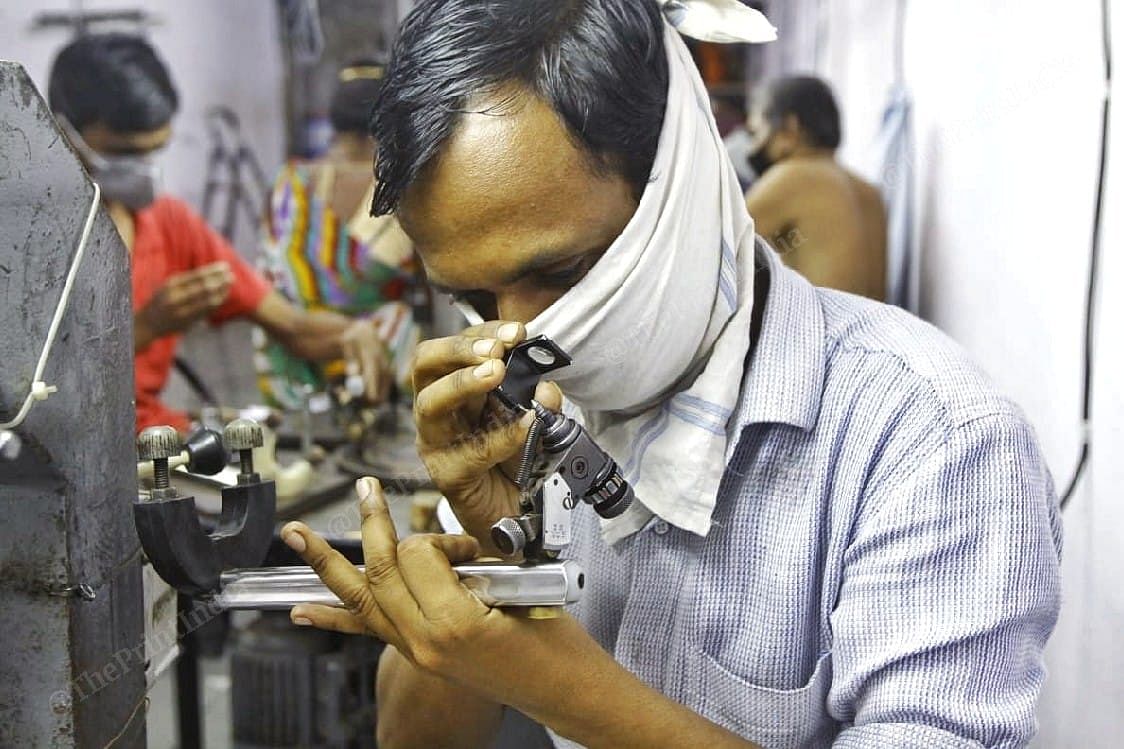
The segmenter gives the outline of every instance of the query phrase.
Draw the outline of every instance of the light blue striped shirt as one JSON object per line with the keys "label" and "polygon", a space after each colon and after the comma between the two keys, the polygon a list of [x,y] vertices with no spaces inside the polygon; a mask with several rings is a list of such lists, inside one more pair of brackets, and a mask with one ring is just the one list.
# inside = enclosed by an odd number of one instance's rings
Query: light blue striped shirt
{"label": "light blue striped shirt", "polygon": [[1035,704],[1044,675],[1042,650],[1058,615],[1061,528],[1052,481],[1028,423],[946,336],[903,311],[845,294],[813,287],[766,250],[758,254],[771,279],[759,339],[744,378],[742,402],[730,425],[732,449],[708,535],[702,538],[654,516],[636,532],[609,543],[590,507],[575,510],[574,542],[568,553],[586,568],[589,585],[574,613],[623,666],[666,695],[764,747],[1017,747],[1026,745],[1036,730]]}

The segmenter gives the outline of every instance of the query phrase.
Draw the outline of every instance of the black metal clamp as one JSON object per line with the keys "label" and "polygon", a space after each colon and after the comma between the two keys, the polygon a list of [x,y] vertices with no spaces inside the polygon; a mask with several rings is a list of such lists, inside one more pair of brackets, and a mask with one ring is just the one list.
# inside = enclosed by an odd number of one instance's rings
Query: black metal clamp
{"label": "black metal clamp", "polygon": [[182,593],[190,595],[213,593],[219,591],[221,572],[229,569],[255,566],[263,562],[272,540],[275,522],[276,494],[274,481],[263,481],[254,470],[252,449],[263,444],[262,428],[256,422],[246,419],[237,419],[226,426],[221,440],[226,450],[239,453],[240,467],[237,484],[223,489],[221,514],[215,529],[208,534],[200,524],[193,496],[181,496],[170,484],[169,461],[180,457],[182,449],[181,440],[175,429],[163,426],[146,428],[138,438],[138,458],[153,463],[153,487],[148,496],[141,496],[134,505],[134,521],[144,552],[161,578]]}

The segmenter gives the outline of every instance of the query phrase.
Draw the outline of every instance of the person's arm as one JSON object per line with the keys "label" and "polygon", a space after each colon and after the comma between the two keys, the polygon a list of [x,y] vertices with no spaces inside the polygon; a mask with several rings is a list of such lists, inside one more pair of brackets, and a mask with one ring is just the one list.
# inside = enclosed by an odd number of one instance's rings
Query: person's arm
{"label": "person's arm", "polygon": [[[417,535],[399,544],[381,488],[373,478],[358,481],[365,573],[355,567],[303,523],[289,523],[281,530],[284,541],[303,557],[347,608],[301,605],[291,611],[293,622],[343,632],[374,634],[395,647],[415,667],[464,691],[451,703],[415,705],[397,745],[418,746],[414,739],[437,732],[430,723],[445,721],[450,712],[460,709],[462,693],[493,704],[510,705],[559,734],[593,749],[678,749],[685,746],[704,746],[719,749],[751,749],[755,746],[649,687],[617,663],[569,614],[544,621],[485,606],[455,577],[449,562],[474,559],[480,546],[471,536]],[[456,722],[450,722],[437,746],[457,745]],[[392,682],[387,688],[405,697],[408,691]]]}
{"label": "person's arm", "polygon": [[291,303],[278,292],[272,289],[250,315],[269,335],[297,357],[314,361],[326,361],[343,358],[362,377],[367,397],[372,400],[382,400],[393,378],[389,373],[389,355],[374,323],[368,320],[355,320],[334,312],[322,310],[302,310]]}
{"label": "person's arm", "polygon": [[490,746],[502,722],[503,706],[472,694],[456,684],[423,672],[412,664],[392,646],[387,646],[380,659],[377,680],[377,745],[383,749],[392,749],[429,746],[451,749],[478,749]]}
{"label": "person's arm", "polygon": [[138,352],[144,351],[157,339],[183,331],[221,306],[227,298],[234,280],[233,275],[225,262],[220,261],[170,276],[134,316],[134,350]]}
{"label": "person's arm", "polygon": [[785,164],[778,164],[755,182],[748,191],[746,197],[747,208],[754,221],[756,233],[766,239],[783,257],[785,254],[782,245],[795,220],[792,201],[796,198],[797,187],[789,166]]}
{"label": "person's arm", "polygon": [[1060,520],[1051,481],[1029,427],[1014,415],[990,415],[959,426],[908,475],[886,478],[884,492],[874,490],[845,555],[842,581],[831,624],[834,641],[830,712],[850,719],[835,747],[935,747],[1026,746],[1035,732],[1035,704],[1044,677],[1043,648],[1059,613]]}
{"label": "person's arm", "polygon": [[342,337],[354,320],[335,312],[320,310],[308,311],[298,308],[274,290],[268,293],[257,308],[249,316],[275,340],[296,356],[310,361],[324,361],[343,358],[344,352]]}

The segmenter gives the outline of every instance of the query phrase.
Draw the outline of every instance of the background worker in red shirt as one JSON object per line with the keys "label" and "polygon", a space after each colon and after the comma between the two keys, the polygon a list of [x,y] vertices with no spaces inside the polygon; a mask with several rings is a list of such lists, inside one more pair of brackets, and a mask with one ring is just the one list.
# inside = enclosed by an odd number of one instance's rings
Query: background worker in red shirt
{"label": "background worker in red shirt", "polygon": [[151,46],[139,37],[116,33],[81,36],[58,54],[51,71],[48,94],[52,109],[102,190],[103,201],[130,253],[133,289],[137,430],[156,424],[169,424],[184,432],[191,426],[187,414],[167,408],[160,400],[182,332],[202,318],[218,324],[237,317],[249,317],[298,357],[313,360],[348,359],[349,367],[362,375],[369,398],[378,396],[388,357],[373,324],[328,311],[307,311],[296,307],[275,290],[183,201],[167,195],[157,196],[159,173],[151,157],[169,141],[179,100],[168,71]]}

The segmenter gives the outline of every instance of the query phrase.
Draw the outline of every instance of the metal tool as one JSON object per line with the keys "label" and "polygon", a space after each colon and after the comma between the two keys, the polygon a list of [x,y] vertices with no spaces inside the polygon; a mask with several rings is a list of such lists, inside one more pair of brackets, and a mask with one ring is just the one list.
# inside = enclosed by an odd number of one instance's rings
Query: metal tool
{"label": "metal tool", "polygon": [[535,411],[536,419],[528,434],[514,480],[521,490],[521,515],[500,518],[491,528],[492,543],[507,556],[520,554],[531,563],[552,560],[570,543],[570,513],[579,501],[590,504],[602,518],[614,518],[625,512],[634,500],[633,490],[623,477],[616,462],[595,443],[581,425],[570,417],[552,412],[533,400],[533,395],[541,375],[568,365],[571,358],[547,337],[538,336],[512,349],[508,359],[508,373],[500,387],[494,393],[502,403],[513,409]]}
{"label": "metal tool", "polygon": [[223,438],[224,448],[239,454],[240,468],[237,485],[222,489],[222,511],[216,528],[209,534],[202,529],[192,496],[182,496],[170,485],[169,462],[181,456],[182,447],[178,433],[170,427],[149,427],[138,438],[138,458],[153,464],[153,487],[146,498],[142,495],[134,505],[134,520],[143,550],[160,577],[181,592],[190,595],[210,594],[219,589],[222,570],[259,564],[265,557],[272,539],[275,520],[276,493],[273,481],[263,481],[253,468],[253,448],[263,445],[261,425],[247,419],[237,419],[225,427]]}
{"label": "metal tool", "polygon": [[[253,449],[263,444],[262,428],[254,421],[239,418],[226,426],[222,439],[225,448],[219,468],[224,466],[226,451],[237,454],[240,467],[237,485],[222,490],[223,509],[218,526],[209,536],[200,527],[193,497],[179,495],[170,482],[170,465],[185,462],[192,450],[184,450],[178,433],[172,427],[152,427],[143,431],[138,439],[138,458],[151,468],[143,472],[152,476],[153,488],[134,505],[134,516],[143,548],[159,576],[182,593],[211,599],[228,609],[281,609],[304,603],[340,604],[309,567],[249,568],[265,559],[275,526],[275,492],[273,482],[262,481],[253,466]],[[578,600],[585,578],[575,562],[530,567],[504,563],[482,562],[455,566],[460,579],[488,606],[560,606]],[[196,437],[196,451],[210,457],[201,463],[213,468],[214,434]]]}
{"label": "metal tool", "polygon": [[[221,472],[226,465],[227,453],[222,441],[222,436],[217,432],[206,428],[195,431],[184,443],[182,451],[175,455],[159,460],[169,472],[183,465],[189,473],[211,476]],[[140,447],[138,449],[137,476],[138,480],[153,480],[156,461],[151,457],[145,458]],[[158,429],[168,429],[167,426]]]}
{"label": "metal tool", "polygon": [[[455,565],[454,569],[461,581],[486,605],[494,607],[552,607],[561,606],[578,601],[585,584],[584,573],[576,562],[566,561],[534,565],[483,562]],[[342,606],[341,602],[309,567],[285,567],[233,570],[221,575],[221,590],[211,600],[224,609],[249,609],[260,610],[287,609],[299,604],[322,604],[332,606]]]}

